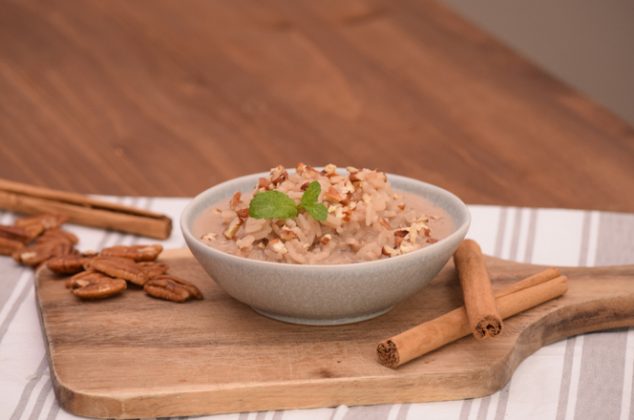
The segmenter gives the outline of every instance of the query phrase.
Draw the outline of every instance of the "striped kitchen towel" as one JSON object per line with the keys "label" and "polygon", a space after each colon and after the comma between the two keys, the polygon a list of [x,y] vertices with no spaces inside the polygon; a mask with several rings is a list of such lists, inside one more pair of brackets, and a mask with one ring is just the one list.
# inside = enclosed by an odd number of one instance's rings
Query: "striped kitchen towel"
{"label": "striped kitchen towel", "polygon": [[[400,404],[353,407],[340,406],[330,408],[231,414],[201,417],[216,420],[273,420],[334,419],[338,420],[409,419],[495,420],[508,419],[543,419],[634,420],[634,329],[582,335],[544,347],[528,358],[520,365],[509,383],[500,391],[487,397],[469,400],[416,404]],[[473,218],[469,236],[477,240],[485,253],[512,260],[548,265],[599,265],[634,264],[634,215],[570,210],[518,208],[486,206],[470,206]],[[1,257],[0,318],[0,419],[74,419],[79,418],[59,409],[53,394],[34,294],[32,271],[18,266],[10,259]],[[133,236],[68,225],[81,238],[80,249],[95,249],[116,244],[131,244],[144,239]],[[186,198],[113,198],[121,203],[143,207],[168,214],[177,221]],[[172,238],[164,242],[164,247],[183,247],[184,243],[176,223]],[[14,216],[7,213],[0,216],[0,223],[10,223]]]}

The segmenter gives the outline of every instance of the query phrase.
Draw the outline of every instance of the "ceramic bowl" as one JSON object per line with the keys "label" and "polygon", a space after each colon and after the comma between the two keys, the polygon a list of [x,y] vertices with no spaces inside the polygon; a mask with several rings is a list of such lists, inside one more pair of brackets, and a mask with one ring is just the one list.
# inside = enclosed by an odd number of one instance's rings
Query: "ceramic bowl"
{"label": "ceramic bowl", "polygon": [[314,325],[332,325],[356,322],[376,317],[389,311],[394,305],[415,293],[429,283],[447,262],[466,234],[470,223],[470,215],[464,203],[452,193],[433,185],[402,176],[388,174],[388,179],[394,189],[413,193],[425,197],[428,201],[445,210],[452,219],[455,229],[452,234],[433,244],[409,253],[391,258],[359,263],[324,265],[301,265],[255,260],[229,254],[208,246],[192,233],[194,222],[203,211],[222,200],[228,200],[236,191],[251,192],[259,177],[266,177],[269,173],[259,173],[234,179],[212,187],[195,197],[186,207],[181,216],[181,228],[186,242],[193,255],[206,271],[229,295],[251,307],[260,314],[285,322]]}

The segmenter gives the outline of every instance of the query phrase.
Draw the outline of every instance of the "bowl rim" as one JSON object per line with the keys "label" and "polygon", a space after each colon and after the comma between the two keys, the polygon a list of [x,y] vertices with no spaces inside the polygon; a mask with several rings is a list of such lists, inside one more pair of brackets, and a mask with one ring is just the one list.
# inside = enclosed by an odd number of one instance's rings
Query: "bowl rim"
{"label": "bowl rim", "polygon": [[187,224],[186,219],[193,221],[199,214],[192,214],[197,203],[217,190],[227,186],[227,184],[240,183],[249,179],[256,180],[260,177],[267,177],[270,172],[258,172],[230,179],[210,187],[193,197],[181,212],[180,219],[181,232],[188,247],[192,248],[191,242],[205,251],[234,261],[238,263],[269,268],[274,267],[284,270],[330,270],[335,269],[344,270],[369,268],[373,265],[382,264],[402,263],[408,259],[415,259],[426,253],[431,252],[440,245],[459,237],[465,237],[470,226],[471,220],[471,214],[466,204],[457,196],[444,188],[413,178],[386,172],[389,181],[394,179],[398,181],[413,182],[418,184],[437,194],[443,195],[454,201],[464,211],[465,217],[463,223],[459,226],[455,227],[452,233],[437,242],[408,253],[389,258],[350,263],[336,264],[295,264],[284,262],[267,261],[248,258],[228,253],[208,245],[194,235]]}

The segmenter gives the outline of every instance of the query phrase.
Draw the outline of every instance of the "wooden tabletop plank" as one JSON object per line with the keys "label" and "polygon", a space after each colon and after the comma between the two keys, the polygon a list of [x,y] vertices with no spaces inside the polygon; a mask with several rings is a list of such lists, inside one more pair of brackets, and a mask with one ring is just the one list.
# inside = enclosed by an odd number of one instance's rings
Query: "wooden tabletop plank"
{"label": "wooden tabletop plank", "polygon": [[279,162],[367,166],[422,179],[450,189],[470,203],[480,203],[634,211],[634,129],[529,62],[436,2],[403,0],[338,2],[170,1],[49,2],[30,0],[2,2],[0,21],[0,177],[51,187],[92,193],[190,196],[222,180],[272,167]]}

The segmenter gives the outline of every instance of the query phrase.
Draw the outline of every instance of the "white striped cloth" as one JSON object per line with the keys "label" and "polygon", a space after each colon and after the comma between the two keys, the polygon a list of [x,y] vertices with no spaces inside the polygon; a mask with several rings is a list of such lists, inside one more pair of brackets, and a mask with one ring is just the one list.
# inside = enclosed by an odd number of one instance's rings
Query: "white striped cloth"
{"label": "white striped cloth", "polygon": [[[633,420],[634,329],[583,335],[553,344],[539,350],[520,365],[511,380],[501,391],[484,398],[448,402],[347,407],[231,414],[202,417],[217,420],[265,420],[342,419],[346,420],[387,419],[454,419],[467,420],[544,419]],[[565,210],[470,206],[473,217],[472,227],[469,235],[480,243],[485,253],[512,260],[551,265],[589,266],[634,263],[634,214],[624,214]],[[34,294],[32,271],[16,266],[10,258],[0,258],[0,321],[0,419],[72,419],[79,418],[59,409],[53,394]],[[117,243],[128,244],[145,239],[76,226],[67,226],[81,238],[80,249],[95,249]],[[155,198],[117,198],[119,202],[167,213],[176,221],[187,199]],[[176,223],[172,238],[164,242],[165,247],[183,247],[184,243]],[[0,223],[10,223],[13,219],[12,214],[3,214]]]}

